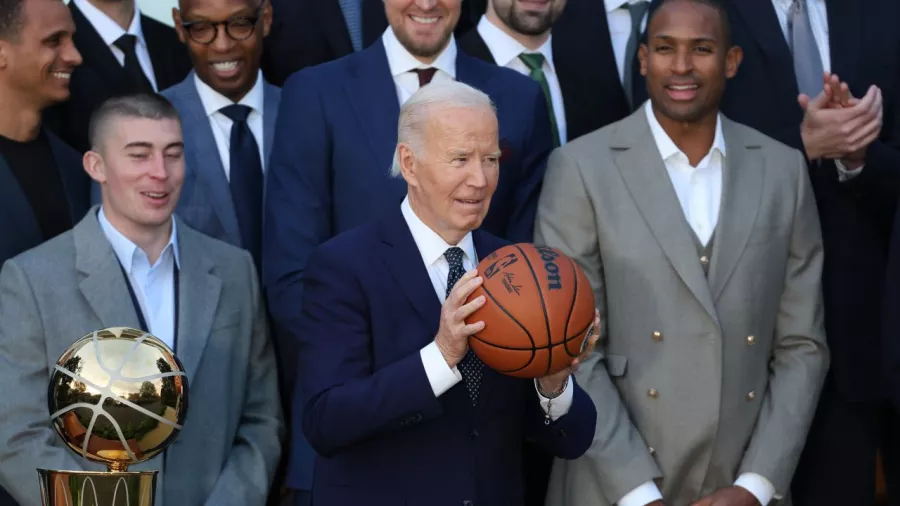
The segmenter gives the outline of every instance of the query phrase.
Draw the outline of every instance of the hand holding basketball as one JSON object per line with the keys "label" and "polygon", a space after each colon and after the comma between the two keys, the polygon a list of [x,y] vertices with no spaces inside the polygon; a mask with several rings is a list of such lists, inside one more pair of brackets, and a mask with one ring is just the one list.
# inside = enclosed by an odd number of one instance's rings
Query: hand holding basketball
{"label": "hand holding basketball", "polygon": [[455,285],[442,307],[440,325],[435,341],[449,367],[453,368],[464,358],[468,350],[468,337],[484,329],[484,322],[476,321],[470,324],[466,324],[466,318],[484,305],[486,300],[485,296],[481,295],[466,303],[467,299],[474,290],[482,284],[483,278],[477,276],[478,271],[474,269],[463,275]]}
{"label": "hand holding basketball", "polygon": [[570,366],[556,373],[538,379],[542,391],[547,392],[555,392],[561,389],[566,379],[571,375],[577,372],[581,362],[592,353],[599,338],[600,320],[599,311],[595,309],[595,314],[592,329],[587,339],[589,340],[581,354],[573,360]]}

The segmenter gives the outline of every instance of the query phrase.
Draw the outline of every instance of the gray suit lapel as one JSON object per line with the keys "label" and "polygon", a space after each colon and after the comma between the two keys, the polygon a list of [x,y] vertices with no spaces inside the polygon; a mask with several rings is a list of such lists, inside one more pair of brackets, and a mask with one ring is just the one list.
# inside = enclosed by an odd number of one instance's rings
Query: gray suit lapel
{"label": "gray suit lapel", "polygon": [[722,124],[726,145],[727,153],[723,174],[723,191],[716,233],[716,239],[710,271],[710,284],[714,301],[720,296],[744,249],[754,226],[761,203],[764,174],[764,163],[759,144],[748,144],[736,129],[732,122],[723,117]]}
{"label": "gray suit lapel", "polygon": [[263,113],[264,133],[264,151],[265,161],[263,159],[264,167],[268,167],[268,160],[270,156],[273,144],[280,97],[280,89],[265,82],[264,83],[264,109]]}
{"label": "gray suit lapel", "polygon": [[202,188],[209,192],[210,202],[226,233],[234,244],[240,244],[240,234],[235,210],[233,204],[229,185],[210,124],[195,84],[192,72],[180,86],[177,95],[177,106],[182,115],[183,127],[187,149],[190,154],[189,164]]}
{"label": "gray suit lapel", "polygon": [[222,281],[213,271],[214,265],[207,257],[198,239],[198,233],[189,228],[179,220],[177,223],[178,229],[180,264],[179,278],[178,339],[176,354],[180,359],[189,379],[194,379],[203,353],[210,335],[221,293]]}
{"label": "gray suit lapel", "polygon": [[97,206],[94,206],[73,231],[76,254],[76,268],[82,276],[79,285],[79,289],[97,316],[104,328],[124,326],[134,328],[140,328],[139,320],[126,284],[128,280],[123,276],[121,267],[112,248],[103,232],[97,219]]}
{"label": "gray suit lapel", "polygon": [[634,114],[622,122],[613,136],[611,148],[620,153],[613,157],[627,187],[647,224],[673,267],[693,294],[714,320],[718,320],[708,282],[697,257],[697,250],[692,241],[692,231],[688,225],[658,150],[654,142],[643,108],[639,108]]}

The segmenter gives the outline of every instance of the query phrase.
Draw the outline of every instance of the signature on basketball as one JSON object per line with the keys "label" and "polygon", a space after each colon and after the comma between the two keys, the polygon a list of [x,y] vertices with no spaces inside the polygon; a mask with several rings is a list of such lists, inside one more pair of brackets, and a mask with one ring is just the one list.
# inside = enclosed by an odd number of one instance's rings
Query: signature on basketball
{"label": "signature on basketball", "polygon": [[514,273],[504,273],[502,280],[503,285],[509,294],[515,293],[516,295],[520,295],[521,285],[514,284],[514,280],[515,276]]}

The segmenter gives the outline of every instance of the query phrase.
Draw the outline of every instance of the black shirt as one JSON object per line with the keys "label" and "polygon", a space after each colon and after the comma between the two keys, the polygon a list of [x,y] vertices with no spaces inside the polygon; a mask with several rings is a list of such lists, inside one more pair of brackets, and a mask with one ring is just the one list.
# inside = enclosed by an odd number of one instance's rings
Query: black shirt
{"label": "black shirt", "polygon": [[36,139],[23,143],[0,136],[0,154],[8,165],[23,191],[35,215],[44,240],[48,240],[70,229],[73,225],[67,197],[58,166],[52,152],[49,140],[42,130]]}

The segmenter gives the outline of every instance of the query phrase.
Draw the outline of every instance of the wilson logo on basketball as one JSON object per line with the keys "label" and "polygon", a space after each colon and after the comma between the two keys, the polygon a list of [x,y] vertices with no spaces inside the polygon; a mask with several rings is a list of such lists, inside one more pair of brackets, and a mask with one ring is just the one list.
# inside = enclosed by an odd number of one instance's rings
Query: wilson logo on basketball
{"label": "wilson logo on basketball", "polygon": [[561,279],[559,273],[559,267],[556,261],[559,255],[557,252],[547,247],[535,246],[536,251],[540,254],[540,258],[544,262],[544,266],[547,276],[549,290],[558,290],[562,289]]}

